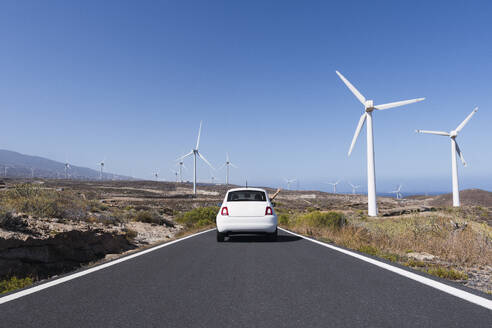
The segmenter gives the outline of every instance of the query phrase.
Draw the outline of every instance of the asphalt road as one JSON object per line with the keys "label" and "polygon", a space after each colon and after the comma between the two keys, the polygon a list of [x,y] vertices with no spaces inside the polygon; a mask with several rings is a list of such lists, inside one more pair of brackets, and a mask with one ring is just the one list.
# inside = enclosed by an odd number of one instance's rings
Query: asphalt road
{"label": "asphalt road", "polygon": [[230,242],[220,243],[215,242],[215,231],[211,231],[69,281],[11,301],[0,305],[0,327],[250,327],[492,327],[492,311],[352,257],[286,233],[280,233],[278,242],[271,243],[257,237],[238,237]]}

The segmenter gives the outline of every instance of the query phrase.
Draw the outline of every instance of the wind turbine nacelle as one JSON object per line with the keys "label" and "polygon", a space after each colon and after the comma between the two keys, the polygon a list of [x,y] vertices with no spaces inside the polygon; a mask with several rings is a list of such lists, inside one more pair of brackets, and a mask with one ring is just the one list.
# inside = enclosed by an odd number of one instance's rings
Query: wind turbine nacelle
{"label": "wind turbine nacelle", "polygon": [[365,109],[367,110],[371,110],[374,109],[374,101],[372,100],[366,100],[364,104],[365,105]]}
{"label": "wind turbine nacelle", "polygon": [[450,132],[450,137],[453,138],[457,136],[457,131],[454,130]]}

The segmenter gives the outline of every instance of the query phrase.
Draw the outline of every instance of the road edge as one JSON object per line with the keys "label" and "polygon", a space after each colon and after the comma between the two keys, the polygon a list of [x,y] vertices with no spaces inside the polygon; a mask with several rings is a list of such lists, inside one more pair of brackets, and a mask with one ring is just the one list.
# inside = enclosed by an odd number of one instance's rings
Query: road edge
{"label": "road edge", "polygon": [[19,291],[8,294],[6,296],[0,297],[0,305],[22,297],[57,285],[83,276],[126,261],[162,248],[211,231],[215,230],[215,228],[211,228],[206,230],[164,243],[126,256],[85,269],[62,277],[49,280],[44,283],[23,289]]}
{"label": "road edge", "polygon": [[383,262],[340,247],[334,246],[300,234],[291,231],[283,228],[278,227],[278,229],[317,244],[334,250],[356,258],[384,269],[431,287],[467,301],[486,308],[492,311],[492,301],[485,298],[460,289],[448,285],[426,277]]}

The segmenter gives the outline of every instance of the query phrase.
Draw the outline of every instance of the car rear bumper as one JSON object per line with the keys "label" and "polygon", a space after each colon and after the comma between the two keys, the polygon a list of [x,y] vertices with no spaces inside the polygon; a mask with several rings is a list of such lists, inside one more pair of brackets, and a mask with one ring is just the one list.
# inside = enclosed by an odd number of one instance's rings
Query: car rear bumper
{"label": "car rear bumper", "polygon": [[218,215],[216,220],[217,226],[217,230],[222,233],[273,233],[277,228],[277,215],[258,217],[236,217],[224,216]]}

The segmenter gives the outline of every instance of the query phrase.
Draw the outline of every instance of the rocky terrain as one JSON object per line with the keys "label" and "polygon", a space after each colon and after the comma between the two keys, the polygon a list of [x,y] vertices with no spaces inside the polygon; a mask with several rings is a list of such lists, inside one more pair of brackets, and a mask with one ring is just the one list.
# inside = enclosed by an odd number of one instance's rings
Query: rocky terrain
{"label": "rocky terrain", "polygon": [[[228,188],[222,185],[199,185],[197,197],[192,196],[192,184],[148,181],[115,181],[35,180],[4,179],[0,184],[0,280],[14,276],[41,279],[71,271],[85,265],[106,259],[110,259],[130,251],[172,239],[192,227],[178,222],[179,215],[199,208],[210,208],[212,214]],[[366,197],[362,195],[335,194],[316,191],[287,191],[283,190],[275,200],[277,212],[283,226],[294,229],[293,221],[304,213],[335,211],[343,216],[351,229],[364,229],[366,234],[385,229],[386,239],[391,234],[387,232],[416,221],[411,229],[420,229],[419,224],[428,226],[428,222],[439,222],[438,229],[445,231],[450,237],[465,231],[473,237],[485,235],[480,245],[485,248],[485,260],[463,260],[464,255],[458,260],[434,248],[413,249],[405,254],[402,247],[400,251],[394,245],[388,248],[400,254],[398,262],[419,269],[424,268],[428,271],[436,266],[456,269],[466,273],[467,279],[455,279],[471,287],[486,291],[492,291],[492,258],[487,258],[491,254],[492,222],[492,193],[480,190],[467,190],[462,192],[463,207],[458,211],[449,207],[450,195],[415,196],[398,200],[387,197],[377,197],[381,216],[375,219],[366,217]],[[340,239],[342,245],[364,252],[366,248],[346,244]],[[318,234],[310,228],[304,232],[323,238],[323,234]],[[371,245],[381,247],[372,238]],[[336,235],[329,239],[337,243]],[[272,195],[276,190],[266,188]],[[381,244],[382,249],[391,243]],[[427,255],[422,249],[430,251]]]}

